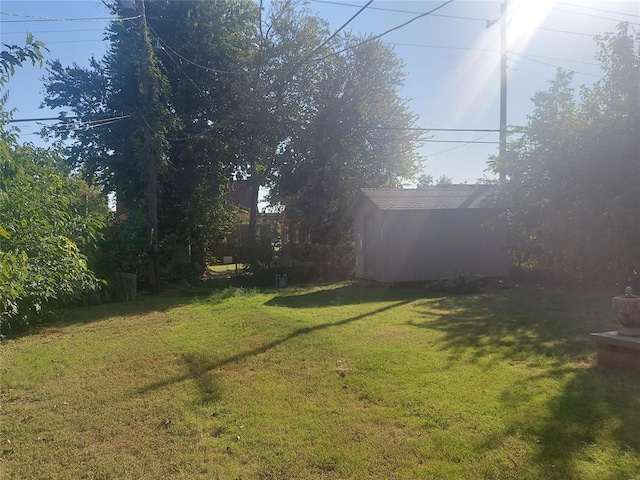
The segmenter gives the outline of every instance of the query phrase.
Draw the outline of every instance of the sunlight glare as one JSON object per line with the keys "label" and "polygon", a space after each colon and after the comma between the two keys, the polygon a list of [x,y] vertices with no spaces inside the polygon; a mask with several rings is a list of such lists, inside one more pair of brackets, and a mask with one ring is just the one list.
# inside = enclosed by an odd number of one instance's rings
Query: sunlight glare
{"label": "sunlight glare", "polygon": [[536,27],[538,27],[546,17],[550,10],[555,5],[555,0],[513,0],[508,3],[507,18],[507,33],[508,49],[514,50],[524,48],[535,32]]}

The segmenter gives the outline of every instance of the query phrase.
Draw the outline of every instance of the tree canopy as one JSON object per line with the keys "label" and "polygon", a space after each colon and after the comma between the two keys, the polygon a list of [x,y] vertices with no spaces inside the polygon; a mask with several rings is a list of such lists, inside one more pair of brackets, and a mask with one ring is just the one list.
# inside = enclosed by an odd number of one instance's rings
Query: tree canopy
{"label": "tree canopy", "polygon": [[591,87],[581,87],[579,97],[571,86],[572,75],[560,69],[546,92],[538,92],[533,99],[535,109],[529,117],[527,132],[519,141],[511,145],[505,168],[509,175],[503,189],[509,201],[513,244],[517,264],[548,269],[561,276],[590,281],[603,280],[638,281],[640,276],[640,35],[626,24],[621,24],[616,32],[596,37],[600,50],[598,56],[604,76]]}
{"label": "tree canopy", "polygon": [[[301,2],[275,1],[267,8],[249,0],[199,1],[146,2],[146,18],[153,51],[152,67],[157,81],[152,113],[143,114],[139,91],[140,86],[139,25],[130,21],[114,21],[109,29],[110,51],[103,60],[91,60],[89,67],[65,66],[56,61],[48,63],[46,106],[64,108],[87,121],[96,120],[96,128],[49,132],[72,141],[69,153],[75,166],[106,189],[116,191],[119,201],[131,208],[142,209],[145,178],[142,174],[140,132],[151,125],[162,157],[158,174],[159,229],[162,235],[174,234],[201,246],[224,235],[232,217],[226,194],[232,178],[247,178],[252,184],[254,209],[251,222],[254,227],[259,188],[270,188],[271,200],[292,209],[310,226],[315,242],[337,242],[344,234],[341,215],[359,188],[396,184],[414,174],[415,133],[408,129],[415,119],[397,92],[403,78],[402,66],[391,49],[378,41],[372,41],[344,32],[331,38],[329,28]],[[118,13],[117,2],[110,7]]]}

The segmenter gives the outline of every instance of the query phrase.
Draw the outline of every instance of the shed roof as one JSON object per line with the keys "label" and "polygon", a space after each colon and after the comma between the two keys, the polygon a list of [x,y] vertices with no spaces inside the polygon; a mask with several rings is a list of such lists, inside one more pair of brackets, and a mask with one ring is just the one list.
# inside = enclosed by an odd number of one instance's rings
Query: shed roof
{"label": "shed roof", "polygon": [[365,196],[381,210],[422,210],[445,209],[476,208],[496,208],[493,187],[488,185],[461,185],[429,186],[425,188],[415,189],[362,189],[359,197]]}

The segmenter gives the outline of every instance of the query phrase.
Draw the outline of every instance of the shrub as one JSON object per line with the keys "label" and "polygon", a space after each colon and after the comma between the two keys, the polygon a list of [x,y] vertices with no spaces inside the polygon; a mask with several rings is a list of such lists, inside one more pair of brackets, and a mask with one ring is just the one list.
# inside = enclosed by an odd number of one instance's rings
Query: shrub
{"label": "shrub", "polygon": [[14,146],[3,143],[7,158],[3,159],[3,169],[0,178],[0,253],[0,329],[3,333],[25,327],[37,320],[46,306],[55,306],[79,299],[85,294],[99,287],[101,283],[88,266],[86,252],[93,252],[104,225],[106,213],[106,199],[81,180],[70,175],[57,152],[38,148],[31,145]]}

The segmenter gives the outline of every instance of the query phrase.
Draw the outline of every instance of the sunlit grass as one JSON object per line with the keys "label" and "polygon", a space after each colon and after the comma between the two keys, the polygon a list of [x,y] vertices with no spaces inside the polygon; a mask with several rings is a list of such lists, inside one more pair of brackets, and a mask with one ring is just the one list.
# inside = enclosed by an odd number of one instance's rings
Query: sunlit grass
{"label": "sunlit grass", "polygon": [[584,294],[513,289],[470,296],[430,296],[422,289],[363,288],[341,285],[331,287],[263,292],[248,290],[199,291],[196,296],[146,297],[130,304],[108,305],[74,310],[62,321],[2,345],[2,423],[0,435],[2,478],[149,478],[305,478],[472,478],[573,479],[632,478],[640,471],[640,383],[636,375],[597,369],[590,332],[612,329],[608,298]]}

